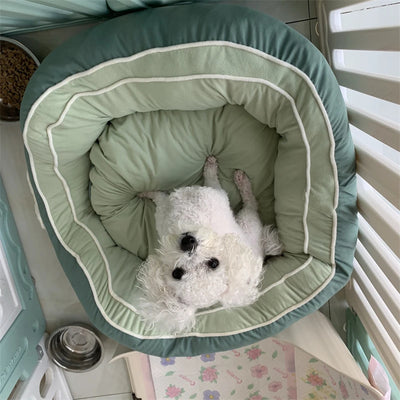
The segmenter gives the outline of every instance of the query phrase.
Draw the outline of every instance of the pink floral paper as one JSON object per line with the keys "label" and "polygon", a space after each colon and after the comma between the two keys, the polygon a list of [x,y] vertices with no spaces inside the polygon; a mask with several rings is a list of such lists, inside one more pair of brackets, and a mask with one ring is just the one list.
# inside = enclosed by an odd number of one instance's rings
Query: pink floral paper
{"label": "pink floral paper", "polygon": [[149,357],[155,395],[157,400],[165,399],[184,400],[194,399],[199,400],[301,400],[305,399],[310,400],[332,399],[341,400],[349,399],[356,400],[374,400],[382,398],[372,387],[367,387],[338,372],[321,361],[289,343],[270,338],[256,344],[231,351],[207,354],[196,357],[173,357],[167,358]]}
{"label": "pink floral paper", "polygon": [[297,393],[298,399],[323,400],[329,399],[350,400],[359,400],[382,399],[381,395],[371,387],[367,387],[332,368],[323,362],[299,349],[295,348],[295,364],[297,383]]}

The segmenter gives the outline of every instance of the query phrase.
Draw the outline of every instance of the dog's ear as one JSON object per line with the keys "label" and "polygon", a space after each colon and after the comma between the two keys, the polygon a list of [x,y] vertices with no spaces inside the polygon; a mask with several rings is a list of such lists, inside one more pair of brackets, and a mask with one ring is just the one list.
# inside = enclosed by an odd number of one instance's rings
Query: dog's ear
{"label": "dog's ear", "polygon": [[146,297],[150,299],[159,297],[161,291],[165,284],[163,277],[163,266],[158,257],[153,255],[149,255],[146,261],[141,264],[137,277],[138,282]]}
{"label": "dog's ear", "polygon": [[151,324],[151,328],[158,328],[162,333],[171,334],[175,334],[183,331],[192,329],[195,323],[195,310],[194,308],[180,302],[176,296],[171,293],[164,279],[165,275],[165,268],[162,263],[161,259],[157,256],[151,255],[142,265],[138,274],[138,280],[140,284],[143,295],[138,304],[138,311],[143,320]]}
{"label": "dog's ear", "polygon": [[253,303],[259,296],[259,288],[262,278],[262,269],[263,261],[261,257],[255,255],[251,249],[240,241],[236,235],[225,235],[224,242],[226,247],[225,252],[228,258],[227,274],[228,276],[228,289],[222,297],[221,302],[224,307],[233,307],[249,305]]}

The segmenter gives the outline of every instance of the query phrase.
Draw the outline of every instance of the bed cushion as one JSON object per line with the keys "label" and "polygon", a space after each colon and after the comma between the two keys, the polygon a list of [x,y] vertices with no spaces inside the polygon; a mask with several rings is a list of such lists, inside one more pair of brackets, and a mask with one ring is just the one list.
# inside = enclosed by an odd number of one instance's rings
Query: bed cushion
{"label": "bed cushion", "polygon": [[[260,205],[259,212],[264,223],[274,223],[274,167],[277,149],[278,137],[276,131],[259,122],[239,106],[227,105],[219,108],[196,111],[157,111],[132,114],[112,121],[92,147],[90,157],[93,166],[90,173],[91,185],[91,202],[95,211],[100,217],[104,227],[117,244],[144,259],[157,247],[157,238],[154,217],[155,207],[153,202],[137,197],[140,192],[156,190],[170,191],[177,187],[203,184],[202,173],[204,162],[208,155],[213,154],[218,158],[221,183],[230,196],[232,209],[237,210],[241,207],[240,196],[232,180],[234,170],[238,168],[245,170],[253,179],[253,186]],[[131,229],[136,226],[142,229]]]}
{"label": "bed cushion", "polygon": [[[160,355],[190,355],[238,347],[273,334],[320,306],[342,287],[349,278],[357,231],[355,197],[354,151],[349,132],[345,107],[336,80],[321,54],[305,39],[283,24],[269,17],[241,7],[199,4],[168,7],[129,14],[106,22],[67,42],[46,59],[32,79],[22,105],[22,120],[29,166],[42,214],[64,270],[95,325],[117,341],[146,353]],[[261,214],[265,223],[276,222],[285,250],[284,256],[271,259],[263,282],[262,297],[252,306],[225,310],[218,306],[198,312],[195,330],[172,337],[144,323],[135,311],[140,294],[135,276],[142,261],[155,245],[154,204],[136,197],[143,190],[168,190],[190,184],[201,184],[202,165],[210,153],[219,158],[221,182],[229,194],[232,207],[238,209],[240,199],[232,181],[233,169],[242,168],[249,174],[260,204]]]}

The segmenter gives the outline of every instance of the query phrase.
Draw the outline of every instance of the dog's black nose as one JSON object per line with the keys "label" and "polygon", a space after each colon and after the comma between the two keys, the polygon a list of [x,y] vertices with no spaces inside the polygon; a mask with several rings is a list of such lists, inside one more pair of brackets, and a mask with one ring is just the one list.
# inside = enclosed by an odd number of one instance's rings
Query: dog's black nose
{"label": "dog's black nose", "polygon": [[194,250],[197,246],[197,242],[196,238],[188,234],[187,234],[181,239],[180,246],[181,250],[185,252],[190,252]]}
{"label": "dog's black nose", "polygon": [[174,269],[172,273],[172,277],[177,280],[180,280],[185,273],[184,269],[179,267],[175,269]]}
{"label": "dog's black nose", "polygon": [[212,269],[216,269],[219,265],[219,260],[215,258],[212,258],[208,260],[206,264],[207,264],[208,267]]}

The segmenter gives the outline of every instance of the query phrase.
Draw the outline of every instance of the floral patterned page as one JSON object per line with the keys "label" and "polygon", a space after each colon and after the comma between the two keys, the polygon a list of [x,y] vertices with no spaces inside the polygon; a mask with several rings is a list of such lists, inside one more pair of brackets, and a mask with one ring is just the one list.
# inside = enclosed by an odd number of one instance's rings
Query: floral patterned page
{"label": "floral patterned page", "polygon": [[289,343],[269,338],[256,344],[235,350],[217,353],[206,354],[196,357],[171,357],[167,358],[149,357],[156,399],[191,400],[291,400],[346,399],[375,400],[380,398],[377,391],[360,384],[334,370],[321,361]]}
{"label": "floral patterned page", "polygon": [[332,399],[368,400],[373,399],[382,399],[382,395],[375,389],[370,386],[368,387],[356,381],[332,368],[323,362],[300,349],[295,348],[295,364],[297,383],[297,393],[299,399],[321,400]]}

